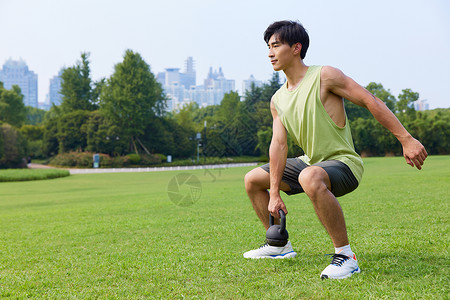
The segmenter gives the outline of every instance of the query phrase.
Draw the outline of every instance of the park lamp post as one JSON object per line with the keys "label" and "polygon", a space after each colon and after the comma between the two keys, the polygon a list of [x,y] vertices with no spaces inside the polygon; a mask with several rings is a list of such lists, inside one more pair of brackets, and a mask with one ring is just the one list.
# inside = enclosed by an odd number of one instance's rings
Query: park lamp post
{"label": "park lamp post", "polygon": [[202,144],[203,148],[202,154],[203,152],[204,161],[206,164],[206,152],[205,154],[206,150],[207,136],[207,122],[205,119],[204,124],[204,131],[203,146]]}
{"label": "park lamp post", "polygon": [[197,163],[199,163],[199,150],[201,137],[201,133],[198,132],[196,136],[197,144]]}

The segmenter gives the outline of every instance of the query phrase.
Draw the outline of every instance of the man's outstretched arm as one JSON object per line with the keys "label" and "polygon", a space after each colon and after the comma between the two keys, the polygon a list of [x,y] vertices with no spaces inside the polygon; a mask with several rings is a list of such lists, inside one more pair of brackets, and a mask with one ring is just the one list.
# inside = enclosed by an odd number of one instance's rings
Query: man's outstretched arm
{"label": "man's outstretched arm", "polygon": [[369,110],[378,122],[392,133],[401,142],[403,149],[403,154],[407,163],[413,167],[415,166],[420,170],[428,154],[424,147],[420,142],[413,138],[383,101],[376,97],[338,69],[330,67],[323,67],[322,74],[324,78],[324,82],[329,90],[329,91],[346,99],[357,105],[364,107]]}
{"label": "man's outstretched arm", "polygon": [[287,137],[286,130],[279,118],[277,111],[272,100],[271,102],[271,110],[273,118],[273,134],[269,150],[270,176],[270,199],[268,207],[269,212],[276,217],[280,217],[278,212],[281,208],[287,215],[287,210],[283,201],[280,195],[280,185],[286,164],[288,148],[287,143]]}

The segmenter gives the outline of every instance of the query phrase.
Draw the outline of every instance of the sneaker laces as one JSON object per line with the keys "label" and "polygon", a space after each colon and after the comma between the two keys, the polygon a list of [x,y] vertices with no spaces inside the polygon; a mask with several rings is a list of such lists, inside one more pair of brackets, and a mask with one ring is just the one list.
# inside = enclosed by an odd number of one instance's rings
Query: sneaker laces
{"label": "sneaker laces", "polygon": [[269,246],[269,245],[266,241],[266,243],[260,245],[259,248],[259,249],[263,248],[267,246]]}
{"label": "sneaker laces", "polygon": [[331,264],[339,267],[348,260],[351,258],[347,256],[342,254],[324,254],[327,256],[329,255],[330,256],[332,255],[332,260]]}

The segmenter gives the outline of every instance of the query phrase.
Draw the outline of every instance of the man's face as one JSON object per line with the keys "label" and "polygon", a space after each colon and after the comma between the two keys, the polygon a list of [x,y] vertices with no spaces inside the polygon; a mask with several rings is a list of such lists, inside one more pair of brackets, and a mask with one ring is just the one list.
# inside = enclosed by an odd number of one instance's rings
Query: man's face
{"label": "man's face", "polygon": [[295,43],[292,47],[285,43],[281,42],[276,35],[273,35],[268,42],[269,52],[268,56],[272,65],[274,70],[277,71],[285,70],[291,64],[294,59],[299,59],[294,55]]}

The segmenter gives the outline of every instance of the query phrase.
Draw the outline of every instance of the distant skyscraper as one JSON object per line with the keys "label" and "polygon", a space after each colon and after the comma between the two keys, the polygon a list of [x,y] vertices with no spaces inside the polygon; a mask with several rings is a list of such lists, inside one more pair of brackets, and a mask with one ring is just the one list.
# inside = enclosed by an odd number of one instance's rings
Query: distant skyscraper
{"label": "distant skyscraper", "polygon": [[34,72],[29,70],[27,65],[23,60],[17,61],[10,59],[5,62],[1,71],[0,69],[0,81],[4,83],[4,88],[11,89],[13,85],[17,85],[20,87],[21,91],[24,96],[24,102],[25,106],[38,107],[38,76]]}
{"label": "distant skyscraper", "polygon": [[219,67],[219,71],[213,71],[212,67],[210,67],[209,72],[206,79],[204,80],[204,84],[205,88],[209,88],[214,86],[214,81],[219,78],[224,78],[224,75],[221,67]]}
{"label": "distant skyscraper", "polygon": [[183,85],[186,89],[190,89],[192,86],[196,86],[196,73],[194,63],[195,63],[192,57],[188,57],[185,62],[185,68],[184,73],[182,73],[180,85]]}
{"label": "distant skyscraper", "polygon": [[172,85],[177,84],[175,85],[180,85],[180,77],[181,77],[179,68],[166,68],[165,77],[165,85],[169,86]]}
{"label": "distant skyscraper", "polygon": [[192,57],[188,57],[185,62],[185,68],[184,73],[181,73],[179,68],[165,68],[166,71],[157,74],[157,81],[161,83],[164,86],[168,86],[172,85],[176,83],[177,85],[182,86],[186,89],[190,89],[191,87],[196,85],[196,72],[194,66],[194,61]]}
{"label": "distant skyscraper", "polygon": [[63,70],[60,70],[58,74],[59,75],[57,75],[50,79],[48,104],[51,108],[51,104],[60,105],[62,101],[62,95],[60,94],[61,88],[62,78],[62,74]]}
{"label": "distant skyscraper", "polygon": [[210,68],[207,77],[204,81],[204,86],[200,87],[199,92],[203,91],[204,95],[202,103],[197,102],[201,106],[217,105],[220,104],[225,94],[235,90],[235,81],[233,80],[226,79],[223,72],[220,66],[218,72],[211,67]]}
{"label": "distant skyscraper", "polygon": [[[219,105],[221,102],[225,94],[235,90],[235,81],[233,80],[227,79],[225,78],[221,67],[220,67],[218,72],[214,72],[213,74],[212,87],[214,96],[214,100],[212,104],[209,100],[210,105]],[[211,86],[208,87],[211,88]]]}
{"label": "distant skyscraper", "polygon": [[165,72],[161,72],[157,73],[156,79],[158,83],[159,82],[163,87],[165,84]]}
{"label": "distant skyscraper", "polygon": [[422,111],[427,110],[429,109],[429,105],[427,99],[421,99],[423,100],[418,100],[414,102],[414,107],[416,111]]}
{"label": "distant skyscraper", "polygon": [[245,96],[246,92],[251,90],[251,87],[253,83],[255,87],[262,87],[264,82],[256,80],[254,76],[252,75],[250,75],[249,79],[243,81],[242,88],[242,95]]}

